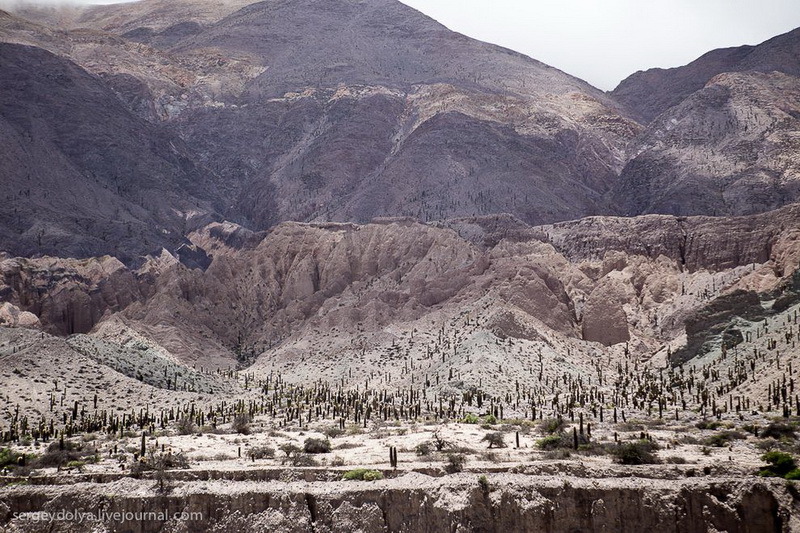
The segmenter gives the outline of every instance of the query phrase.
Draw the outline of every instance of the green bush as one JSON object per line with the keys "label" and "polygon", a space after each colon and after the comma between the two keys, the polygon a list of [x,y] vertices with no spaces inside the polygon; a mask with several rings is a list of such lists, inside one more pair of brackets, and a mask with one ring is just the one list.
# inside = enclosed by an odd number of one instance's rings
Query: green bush
{"label": "green bush", "polygon": [[480,422],[480,418],[476,415],[472,413],[468,413],[462,420],[462,423],[471,424],[476,424]]}
{"label": "green bush", "polygon": [[571,448],[573,443],[571,437],[560,431],[559,433],[549,435],[541,439],[536,442],[537,447],[543,450],[553,450],[561,448]]}
{"label": "green bush", "polygon": [[364,481],[374,481],[383,479],[383,474],[379,471],[375,470],[371,470],[364,473],[363,478]]}
{"label": "green bush", "polygon": [[800,470],[798,470],[796,462],[792,455],[784,452],[776,451],[771,451],[762,455],[761,459],[770,464],[759,471],[759,475],[765,477],[779,477],[787,479],[796,479],[800,478]]}
{"label": "green bush", "polygon": [[659,449],[656,444],[647,440],[639,440],[639,441],[620,444],[611,449],[611,453],[620,464],[631,465],[655,464],[659,462],[657,457],[653,452]]}
{"label": "green bush", "polygon": [[82,461],[71,461],[66,464],[66,468],[70,469],[74,468],[82,472],[85,468],[86,462]]}
{"label": "green bush", "polygon": [[383,475],[380,471],[363,468],[359,468],[346,472],[343,476],[343,480],[347,481],[358,480],[369,481],[373,481],[383,479]]}
{"label": "green bush", "polygon": [[24,457],[25,463],[27,464],[34,460],[35,456],[16,452],[8,448],[0,448],[0,469],[8,467],[12,468],[17,467],[20,458]]}
{"label": "green bush", "polygon": [[304,441],[303,450],[306,453],[314,454],[325,453],[329,453],[331,450],[331,445],[328,439],[309,438]]}

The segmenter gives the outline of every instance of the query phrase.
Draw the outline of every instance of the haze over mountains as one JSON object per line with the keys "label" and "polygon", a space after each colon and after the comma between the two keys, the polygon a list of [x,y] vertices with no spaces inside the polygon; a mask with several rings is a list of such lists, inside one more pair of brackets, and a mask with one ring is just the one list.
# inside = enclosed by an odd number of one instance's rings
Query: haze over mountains
{"label": "haze over mountains", "polygon": [[684,68],[634,74],[609,95],[534,59],[459,35],[395,0],[271,0],[257,3],[147,0],[128,4],[0,12],[0,194],[0,249],[8,255],[0,265],[0,296],[11,305],[8,320],[36,321],[53,335],[89,334],[123,345],[133,337],[183,362],[212,368],[241,363],[265,372],[277,367],[299,378],[338,377],[351,365],[398,366],[396,339],[422,338],[408,353],[443,341],[438,330],[458,324],[470,327],[448,339],[467,365],[481,349],[498,361],[524,361],[502,340],[512,338],[555,359],[567,351],[574,358],[623,353],[662,358],[686,341],[686,324],[712,300],[738,290],[758,295],[790,293],[797,259],[800,146],[797,30],[754,47],[711,52]]}

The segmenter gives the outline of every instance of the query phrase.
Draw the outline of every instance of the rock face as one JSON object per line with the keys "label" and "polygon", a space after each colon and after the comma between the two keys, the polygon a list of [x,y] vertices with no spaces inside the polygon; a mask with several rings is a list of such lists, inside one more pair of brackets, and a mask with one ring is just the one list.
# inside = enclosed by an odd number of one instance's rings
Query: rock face
{"label": "rock face", "polygon": [[[371,483],[306,483],[300,491],[295,483],[190,483],[181,485],[169,495],[154,495],[131,479],[105,485],[12,487],[0,497],[4,512],[0,520],[18,531],[29,531],[32,523],[12,518],[12,514],[43,510],[54,515],[64,509],[89,513],[135,513],[163,511],[173,515],[196,513],[187,523],[172,519],[139,521],[137,532],[154,533],[187,527],[193,531],[235,532],[250,528],[290,532],[325,531],[401,532],[454,530],[469,532],[603,531],[638,532],[644,529],[655,532],[701,533],[709,530],[749,532],[790,532],[794,526],[795,503],[783,484],[751,479],[697,480],[655,480],[630,478],[611,480],[537,478],[520,475],[487,475],[492,491],[483,492],[470,473],[439,479],[412,473],[396,479]],[[78,524],[54,521],[51,531],[122,531],[113,523]]]}
{"label": "rock face", "polygon": [[[681,334],[690,313],[724,290],[769,291],[797,270],[800,259],[799,209],[792,207],[762,215],[729,219],[651,216],[633,219],[601,218],[534,228],[508,217],[464,219],[428,226],[409,220],[380,221],[369,225],[284,223],[266,234],[255,234],[229,223],[213,224],[191,235],[194,256],[211,258],[209,264],[187,266],[165,251],[133,271],[111,257],[90,260],[8,259],[1,263],[3,299],[40,317],[46,331],[64,335],[123,325],[136,329],[181,359],[213,368],[230,364],[231,359],[269,354],[265,362],[277,356],[276,347],[315,346],[324,354],[355,337],[377,348],[389,340],[384,331],[398,324],[411,324],[438,316],[468,313],[502,338],[548,339],[553,335],[613,345],[626,342],[658,345]],[[334,344],[322,339],[331,332],[337,332]],[[412,327],[432,330],[430,322]]]}
{"label": "rock face", "polygon": [[7,327],[17,327],[31,329],[37,329],[41,327],[41,323],[39,319],[35,314],[25,311],[21,311],[15,306],[5,301],[0,307],[0,325]]}
{"label": "rock face", "polygon": [[800,118],[800,78],[779,73],[751,73],[722,74],[709,81],[706,86],[658,117],[633,143],[630,149],[632,157],[623,170],[614,192],[616,203],[624,214],[663,213],[678,215],[702,214],[715,215],[741,215],[768,211],[800,199],[800,161],[796,134]]}
{"label": "rock face", "polygon": [[[82,261],[46,259],[42,260],[11,259],[0,262],[0,295],[20,308],[40,319],[45,331],[59,335],[89,332],[107,311],[114,312],[122,310],[132,302],[141,298],[147,293],[147,281],[145,277],[138,279],[118,260],[106,257]],[[31,317],[25,314],[25,320],[30,321]]]}

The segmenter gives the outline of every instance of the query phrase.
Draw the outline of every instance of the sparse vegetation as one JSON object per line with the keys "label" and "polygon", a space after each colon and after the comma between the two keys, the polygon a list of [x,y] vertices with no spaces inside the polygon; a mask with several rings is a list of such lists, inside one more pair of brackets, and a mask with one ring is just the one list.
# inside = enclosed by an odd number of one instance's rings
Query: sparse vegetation
{"label": "sparse vegetation", "polygon": [[316,454],[329,453],[331,450],[331,445],[329,440],[325,439],[309,438],[304,441],[303,450],[305,453]]}
{"label": "sparse vegetation", "polygon": [[366,468],[359,468],[346,472],[343,476],[343,480],[348,481],[358,480],[363,481],[374,481],[383,479],[383,475],[380,471]]}
{"label": "sparse vegetation", "polygon": [[784,452],[772,451],[764,454],[761,459],[769,465],[759,470],[759,475],[766,477],[779,477],[791,480],[795,480],[800,479],[800,470],[798,470],[796,461],[792,455]]}
{"label": "sparse vegetation", "polygon": [[462,454],[458,453],[451,453],[447,455],[447,461],[445,466],[445,470],[449,473],[457,473],[463,471],[465,465],[467,460],[466,456]]}
{"label": "sparse vegetation", "polygon": [[659,461],[654,452],[658,450],[658,446],[653,442],[646,440],[640,440],[635,442],[630,442],[621,444],[611,449],[611,453],[620,464],[629,465],[636,465],[657,464]]}
{"label": "sparse vegetation", "polygon": [[487,434],[483,437],[482,441],[488,442],[488,448],[505,448],[506,446],[503,433],[501,432],[492,432]]}
{"label": "sparse vegetation", "polygon": [[274,448],[270,446],[266,445],[262,445],[253,447],[248,450],[247,455],[253,460],[270,459],[274,458],[276,452]]}

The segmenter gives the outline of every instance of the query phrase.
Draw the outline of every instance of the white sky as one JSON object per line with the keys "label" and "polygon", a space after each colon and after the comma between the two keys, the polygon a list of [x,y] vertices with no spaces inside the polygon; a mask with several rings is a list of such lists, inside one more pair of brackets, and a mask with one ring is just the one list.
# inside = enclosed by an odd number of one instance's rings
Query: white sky
{"label": "white sky", "polygon": [[478,39],[511,48],[585,80],[604,90],[611,90],[623,79],[636,71],[656,67],[681,66],[716,48],[758,43],[800,26],[800,0],[400,0],[437,20],[451,29]]}
{"label": "white sky", "polygon": [[[585,80],[604,90],[611,90],[624,78],[636,71],[656,67],[671,67],[683,65],[716,48],[758,43],[800,26],[800,0],[401,0],[454,30],[484,41],[495,43],[523,53]],[[120,0],[70,0],[74,2],[113,3]],[[43,4],[66,3],[65,0],[34,0]],[[0,0],[0,5],[14,3],[21,0]]]}

